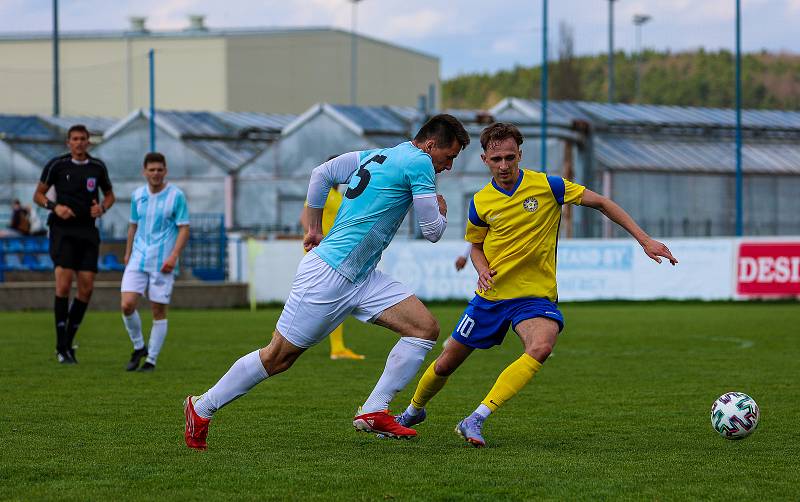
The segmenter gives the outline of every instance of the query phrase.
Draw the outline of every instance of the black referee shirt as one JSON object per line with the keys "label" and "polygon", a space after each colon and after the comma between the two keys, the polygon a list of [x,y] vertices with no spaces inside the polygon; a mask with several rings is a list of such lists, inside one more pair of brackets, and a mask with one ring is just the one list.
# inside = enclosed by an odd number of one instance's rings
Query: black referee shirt
{"label": "black referee shirt", "polygon": [[95,229],[95,219],[91,216],[90,211],[93,201],[101,202],[100,190],[107,193],[112,187],[105,164],[98,158],[87,156],[88,162],[80,163],[73,161],[70,153],[50,159],[43,171],[40,180],[49,187],[54,185],[56,193],[56,203],[69,207],[74,212],[75,217],[64,220],[52,213],[48,219],[48,225],[78,230],[83,228]]}

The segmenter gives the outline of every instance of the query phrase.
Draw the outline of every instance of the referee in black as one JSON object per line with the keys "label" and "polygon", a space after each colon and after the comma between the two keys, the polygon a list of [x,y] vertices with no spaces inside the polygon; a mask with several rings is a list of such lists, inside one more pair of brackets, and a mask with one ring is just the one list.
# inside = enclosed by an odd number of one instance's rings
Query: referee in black
{"label": "referee in black", "polygon": [[[73,340],[83,318],[93,291],[98,262],[100,237],[94,220],[103,215],[113,204],[115,200],[107,169],[103,162],[87,153],[89,146],[89,133],[85,125],[73,125],[67,132],[67,143],[69,153],[51,159],[44,168],[33,198],[35,203],[51,211],[48,220],[51,257],[55,266],[55,296],[54,309],[57,341],[56,348],[58,361],[63,364],[76,364]],[[69,297],[74,278],[77,278],[77,293],[70,306]],[[55,187],[55,200],[48,199],[47,194],[51,187]]]}

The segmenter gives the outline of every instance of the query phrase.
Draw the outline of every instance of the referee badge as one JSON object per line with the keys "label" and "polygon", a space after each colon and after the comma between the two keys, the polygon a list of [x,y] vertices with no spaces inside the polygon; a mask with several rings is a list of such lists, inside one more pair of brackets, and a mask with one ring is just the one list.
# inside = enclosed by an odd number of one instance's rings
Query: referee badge
{"label": "referee badge", "polygon": [[96,187],[96,178],[94,177],[90,177],[88,178],[87,179],[86,186],[87,190],[91,192],[95,191]]}
{"label": "referee badge", "polygon": [[535,212],[538,208],[538,200],[534,197],[529,197],[524,200],[522,204],[524,209],[529,212]]}

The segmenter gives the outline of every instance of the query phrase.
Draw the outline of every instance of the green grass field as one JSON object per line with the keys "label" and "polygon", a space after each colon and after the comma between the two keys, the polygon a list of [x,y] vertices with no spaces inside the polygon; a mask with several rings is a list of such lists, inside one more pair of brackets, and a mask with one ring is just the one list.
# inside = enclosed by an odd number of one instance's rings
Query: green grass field
{"label": "green grass field", "polygon": [[[362,362],[328,360],[326,343],[307,352],[290,371],[268,380],[217,414],[212,424],[207,452],[189,451],[183,444],[182,400],[186,394],[204,392],[241,356],[266,342],[280,311],[175,311],[170,315],[170,331],[155,374],[123,372],[131,347],[118,314],[89,312],[79,335],[79,366],[60,366],[53,356],[52,313],[0,313],[0,499],[143,500],[423,500],[498,499],[796,500],[800,477],[800,419],[800,307],[796,304],[607,303],[562,305],[568,324],[550,360],[526,389],[486,422],[486,449],[469,448],[453,431],[455,424],[476,407],[504,366],[520,355],[521,345],[512,332],[502,347],[475,353],[429,406],[429,419],[418,427],[421,436],[411,441],[380,440],[354,431],[350,420],[380,374],[395,335],[380,328],[347,320],[347,343],[368,357]],[[763,410],[759,429],[745,441],[725,441],[710,427],[709,407],[717,396],[733,389],[751,394]],[[452,328],[463,306],[433,306],[445,334]],[[392,404],[397,411],[406,406],[417,380]]]}

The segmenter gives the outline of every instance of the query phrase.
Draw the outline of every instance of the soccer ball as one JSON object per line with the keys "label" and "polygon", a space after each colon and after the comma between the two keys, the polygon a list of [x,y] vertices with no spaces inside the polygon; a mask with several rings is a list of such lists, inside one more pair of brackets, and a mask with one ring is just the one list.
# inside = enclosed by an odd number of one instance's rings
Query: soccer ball
{"label": "soccer ball", "polygon": [[723,438],[733,440],[743,439],[751,434],[757,428],[760,416],[760,409],[754,400],[746,394],[738,392],[727,392],[718,398],[711,407],[711,425]]}

